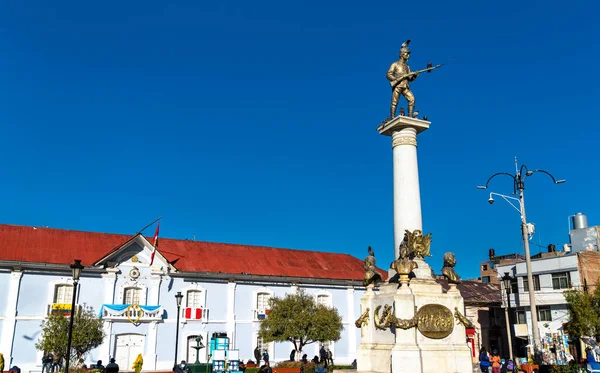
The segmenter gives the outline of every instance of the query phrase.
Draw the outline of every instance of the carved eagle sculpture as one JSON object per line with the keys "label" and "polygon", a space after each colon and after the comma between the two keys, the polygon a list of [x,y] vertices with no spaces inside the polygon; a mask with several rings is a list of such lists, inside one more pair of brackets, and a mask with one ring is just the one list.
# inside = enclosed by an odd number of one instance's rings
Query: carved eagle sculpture
{"label": "carved eagle sculpture", "polygon": [[467,317],[460,313],[460,312],[456,306],[455,309],[455,315],[454,315],[457,321],[459,322],[467,328],[473,328],[474,326],[470,320]]}

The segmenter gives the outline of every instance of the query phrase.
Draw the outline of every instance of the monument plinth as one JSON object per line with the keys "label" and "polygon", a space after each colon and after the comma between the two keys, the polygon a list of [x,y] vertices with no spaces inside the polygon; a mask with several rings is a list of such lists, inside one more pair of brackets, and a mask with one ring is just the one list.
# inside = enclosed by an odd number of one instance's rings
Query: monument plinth
{"label": "monument plinth", "polygon": [[[361,316],[355,323],[361,330],[361,342],[358,349],[357,362],[357,372],[392,373],[466,373],[472,371],[471,354],[466,342],[465,326],[473,326],[464,315],[464,301],[456,286],[460,279],[454,270],[456,259],[452,253],[444,254],[443,274],[451,284],[449,291],[444,291],[441,284],[436,281],[426,260],[430,255],[431,234],[423,234],[417,152],[417,134],[429,129],[430,122],[418,119],[414,110],[415,99],[408,85],[421,73],[439,67],[428,64],[427,69],[411,72],[407,62],[410,55],[409,40],[402,45],[399,60],[392,64],[386,76],[392,88],[392,99],[389,118],[376,129],[381,134],[392,138],[393,167],[394,233],[394,258],[387,282],[377,287],[382,278],[376,276],[375,254],[370,246],[369,255],[364,262],[365,273],[364,284],[367,290],[361,299]],[[395,116],[399,97],[404,96],[408,103],[408,116],[400,107],[400,116]]]}

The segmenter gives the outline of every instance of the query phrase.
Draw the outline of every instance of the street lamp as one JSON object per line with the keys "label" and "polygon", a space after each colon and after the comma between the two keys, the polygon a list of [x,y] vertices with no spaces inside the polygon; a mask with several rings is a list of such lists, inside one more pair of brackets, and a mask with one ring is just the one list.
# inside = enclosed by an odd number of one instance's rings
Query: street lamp
{"label": "street lamp", "polygon": [[174,369],[177,365],[178,342],[179,330],[180,310],[182,300],[183,296],[180,291],[175,295],[177,306],[177,311],[176,332],[175,350],[174,363]]}
{"label": "street lamp", "polygon": [[[529,170],[526,165],[523,165],[517,170],[515,175],[504,172],[500,172],[493,175],[489,178],[484,186],[477,186],[478,189],[487,189],[491,180],[495,177],[501,175],[506,175],[513,179],[513,195],[519,193],[519,198],[511,197],[495,193],[491,193],[488,201],[491,205],[493,201],[492,195],[498,195],[504,199],[520,213],[521,217],[521,229],[525,252],[527,275],[529,287],[529,296],[532,325],[534,352],[536,354],[541,342],[538,324],[537,310],[536,306],[532,272],[531,267],[531,260],[528,235],[530,233],[526,219],[524,199],[525,179],[535,173],[543,173],[549,176],[552,180],[554,184],[561,184],[565,182],[565,179],[557,180],[548,172],[544,170]],[[517,208],[510,200],[518,200],[519,207]]]}
{"label": "street lamp", "polygon": [[71,353],[72,334],[73,328],[75,310],[76,300],[76,296],[78,284],[81,272],[85,268],[81,264],[81,260],[75,259],[73,264],[69,265],[72,270],[73,284],[72,303],[68,333],[67,353],[66,360],[65,369],[65,373],[68,373],[70,361]]}
{"label": "street lamp", "polygon": [[507,271],[502,278],[506,294],[507,302],[507,306],[505,309],[505,315],[507,332],[509,352],[510,360],[514,360],[513,352],[511,324],[509,318],[510,301],[509,292],[510,287],[512,279]]}

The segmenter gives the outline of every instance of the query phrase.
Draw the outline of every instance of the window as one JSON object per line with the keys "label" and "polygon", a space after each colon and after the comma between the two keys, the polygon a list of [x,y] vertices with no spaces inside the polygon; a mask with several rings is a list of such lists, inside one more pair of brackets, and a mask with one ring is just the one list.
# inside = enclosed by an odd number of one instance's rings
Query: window
{"label": "window", "polygon": [[71,304],[72,302],[73,290],[73,286],[71,285],[56,285],[55,289],[54,298],[54,303],[63,304]]}
{"label": "window", "polygon": [[270,294],[268,293],[258,293],[257,296],[257,309],[260,310],[264,310],[268,309],[269,305],[268,302],[270,298]]}
{"label": "window", "polygon": [[318,295],[317,298],[317,304],[322,305],[328,307],[330,306],[330,297],[327,295]]}
{"label": "window", "polygon": [[490,276],[483,276],[482,279],[482,283],[489,283],[490,281]]}
{"label": "window", "polygon": [[557,290],[562,289],[567,289],[571,287],[570,282],[570,274],[567,272],[563,272],[559,273],[556,273],[552,274],[552,279],[553,289]]}
{"label": "window", "polygon": [[[534,291],[540,291],[541,287],[540,286],[539,275],[533,275],[534,289]],[[527,292],[529,291],[528,280],[527,276],[523,278],[523,283],[524,291]]]}
{"label": "window", "polygon": [[516,324],[526,324],[526,315],[524,310],[517,310],[515,311],[516,319]]}
{"label": "window", "polygon": [[186,307],[195,308],[200,308],[203,306],[202,295],[202,291],[196,290],[191,290],[187,291],[186,303]]}
{"label": "window", "polygon": [[552,318],[551,311],[550,307],[538,307],[537,309],[538,317],[538,321],[552,321]]}
{"label": "window", "polygon": [[482,266],[482,271],[486,271],[488,270],[488,266],[489,265],[485,264],[483,265]]}
{"label": "window", "polygon": [[124,297],[123,304],[139,304],[140,302],[141,289],[137,288],[129,287],[131,288],[126,288],[124,292]]}
{"label": "window", "polygon": [[511,293],[516,294],[519,292],[518,289],[518,279],[516,278],[512,278],[511,281]]}

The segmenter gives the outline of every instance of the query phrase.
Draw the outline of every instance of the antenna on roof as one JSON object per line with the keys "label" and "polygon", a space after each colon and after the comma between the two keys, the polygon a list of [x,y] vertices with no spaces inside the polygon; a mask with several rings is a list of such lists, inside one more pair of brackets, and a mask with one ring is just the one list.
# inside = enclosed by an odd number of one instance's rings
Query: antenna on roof
{"label": "antenna on roof", "polygon": [[193,241],[196,241],[196,234],[194,231],[193,236]]}
{"label": "antenna on roof", "polygon": [[162,219],[162,217],[160,217],[158,218],[150,223],[150,224],[147,225],[138,232],[137,231],[136,235],[140,234],[146,229],[155,223]]}

